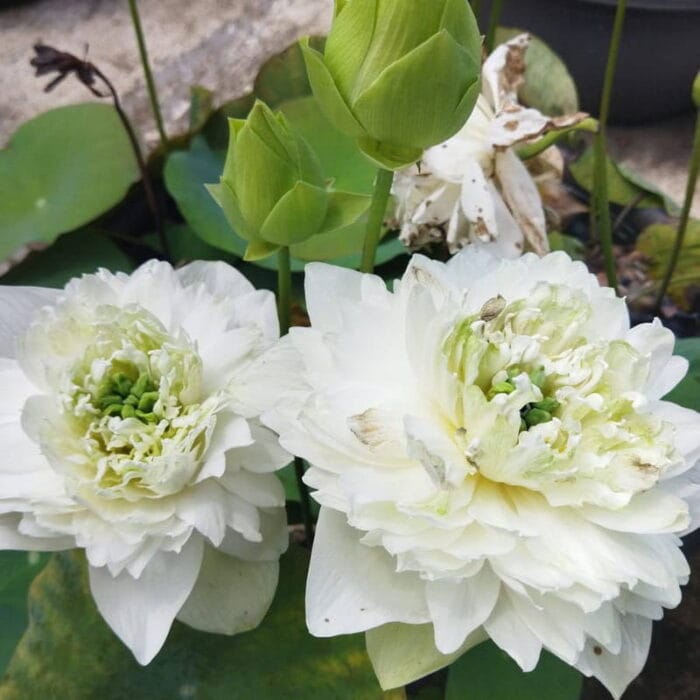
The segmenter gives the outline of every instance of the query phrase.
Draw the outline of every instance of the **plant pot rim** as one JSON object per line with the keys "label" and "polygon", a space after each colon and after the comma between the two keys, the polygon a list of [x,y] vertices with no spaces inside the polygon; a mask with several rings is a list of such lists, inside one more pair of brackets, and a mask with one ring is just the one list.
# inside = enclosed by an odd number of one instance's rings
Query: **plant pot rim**
{"label": "plant pot rim", "polygon": [[[700,0],[628,0],[628,10],[646,10],[660,12],[700,12]],[[581,3],[614,7],[618,4],[617,0],[575,0]]]}

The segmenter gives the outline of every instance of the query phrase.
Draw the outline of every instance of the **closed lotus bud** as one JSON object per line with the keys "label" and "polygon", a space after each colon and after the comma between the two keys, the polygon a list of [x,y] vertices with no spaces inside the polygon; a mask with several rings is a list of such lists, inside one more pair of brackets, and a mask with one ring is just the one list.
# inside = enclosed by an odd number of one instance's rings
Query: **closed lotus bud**
{"label": "closed lotus bud", "polygon": [[368,207],[369,197],[331,191],[327,188],[320,164],[307,143],[293,131],[283,115],[272,111],[264,103],[257,101],[247,120],[229,119],[230,137],[228,153],[220,184],[210,186],[209,190],[223,209],[234,230],[248,242],[245,258],[250,261],[263,258],[281,248],[300,243],[313,236],[339,228],[355,220]]}
{"label": "closed lotus bud", "polygon": [[467,0],[336,0],[335,18],[322,55],[311,47],[307,39],[301,42],[312,89],[323,109],[336,126],[357,140],[364,153],[387,169],[395,169],[417,161],[425,149],[446,140],[462,127],[473,110],[478,95],[481,63],[481,39],[475,19]]}

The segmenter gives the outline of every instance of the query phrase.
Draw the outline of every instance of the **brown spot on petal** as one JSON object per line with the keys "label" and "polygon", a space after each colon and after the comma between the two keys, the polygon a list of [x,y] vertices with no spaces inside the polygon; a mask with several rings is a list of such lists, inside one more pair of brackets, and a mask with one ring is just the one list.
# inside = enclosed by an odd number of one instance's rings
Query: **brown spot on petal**
{"label": "brown spot on petal", "polygon": [[599,646],[597,645],[593,647],[593,651],[596,656],[598,656],[602,655],[602,648]]}
{"label": "brown spot on petal", "polygon": [[500,295],[499,295],[487,301],[482,307],[480,313],[480,320],[487,322],[494,320],[503,311],[506,306],[506,300]]}
{"label": "brown spot on petal", "polygon": [[513,132],[517,130],[519,125],[518,121],[514,120],[510,121],[509,121],[504,124],[504,128],[509,131]]}

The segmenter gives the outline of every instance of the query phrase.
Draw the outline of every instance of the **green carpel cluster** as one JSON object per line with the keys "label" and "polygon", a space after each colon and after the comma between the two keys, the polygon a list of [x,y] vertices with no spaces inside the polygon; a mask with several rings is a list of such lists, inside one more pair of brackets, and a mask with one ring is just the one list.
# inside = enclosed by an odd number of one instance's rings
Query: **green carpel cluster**
{"label": "green carpel cluster", "polygon": [[108,375],[101,383],[94,400],[94,406],[101,411],[103,416],[118,416],[124,419],[129,418],[136,418],[145,423],[154,423],[159,420],[153,409],[159,398],[157,387],[149,375],[144,372],[138,373],[136,377],[132,378],[135,372],[118,371]]}

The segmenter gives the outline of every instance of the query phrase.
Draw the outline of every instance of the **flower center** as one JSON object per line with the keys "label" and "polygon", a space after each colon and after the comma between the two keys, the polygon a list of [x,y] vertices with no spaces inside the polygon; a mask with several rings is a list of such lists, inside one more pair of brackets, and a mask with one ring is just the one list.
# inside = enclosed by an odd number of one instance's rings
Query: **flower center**
{"label": "flower center", "polygon": [[593,314],[587,299],[580,291],[541,282],[527,299],[509,303],[499,295],[485,303],[479,312],[457,321],[442,343],[442,357],[457,386],[436,403],[448,412],[440,418],[450,431],[450,439],[464,456],[466,471],[455,468],[454,475],[476,473],[491,480],[541,491],[555,504],[592,501],[618,508],[634,495],[651,487],[677,458],[668,426],[645,410],[646,400],[641,390],[648,378],[649,364],[627,341],[587,340],[587,328]]}
{"label": "flower center", "polygon": [[134,417],[145,423],[153,423],[159,419],[153,411],[155,405],[159,398],[158,388],[149,374],[144,371],[140,371],[136,365],[125,361],[107,375],[99,385],[91,403],[100,411],[102,416],[119,416],[125,419]]}
{"label": "flower center", "polygon": [[202,368],[199,356],[187,337],[170,335],[156,318],[140,307],[121,309],[109,306],[99,308],[88,329],[81,356],[63,381],[59,393],[63,423],[47,437],[52,451],[62,456],[80,485],[89,486],[103,496],[129,499],[169,495],[182,489],[199,470],[224,399],[219,394],[202,397]]}

